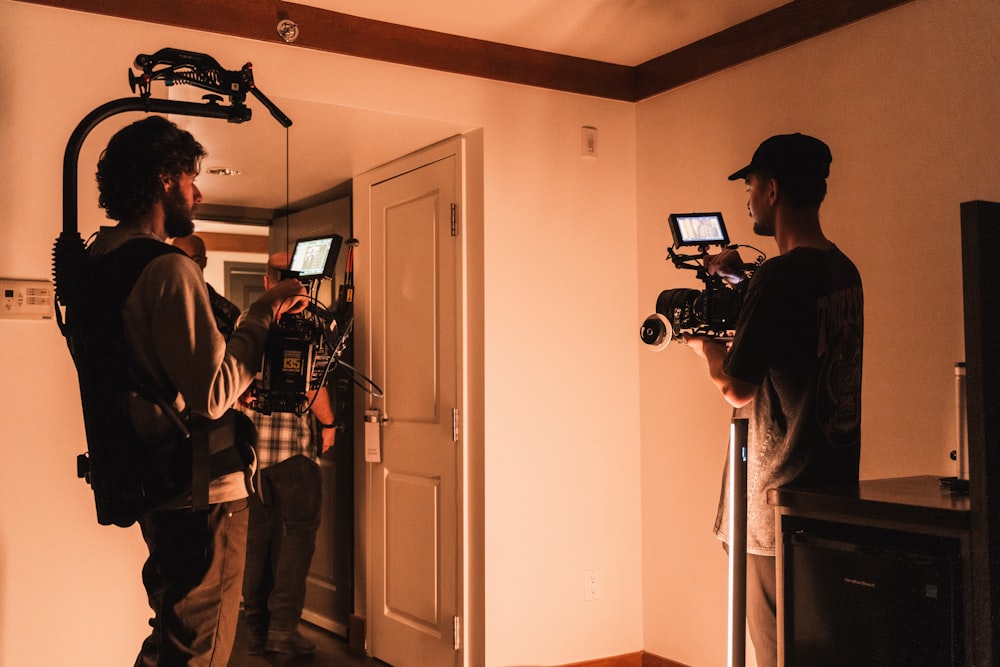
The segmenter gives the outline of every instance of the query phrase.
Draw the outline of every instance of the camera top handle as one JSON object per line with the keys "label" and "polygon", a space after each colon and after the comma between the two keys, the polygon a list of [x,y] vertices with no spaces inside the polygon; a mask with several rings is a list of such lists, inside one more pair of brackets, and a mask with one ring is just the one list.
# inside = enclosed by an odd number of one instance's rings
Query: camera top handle
{"label": "camera top handle", "polygon": [[704,281],[710,278],[704,265],[704,259],[708,254],[708,245],[698,246],[699,254],[681,254],[675,251],[674,247],[668,247],[667,251],[670,259],[676,268],[694,270],[697,272],[697,278]]}
{"label": "camera top handle", "polygon": [[[696,277],[706,284],[717,281],[721,282],[723,278],[709,274],[704,264],[704,260],[708,255],[708,245],[700,245],[698,254],[681,254],[676,252],[673,247],[668,247],[668,256],[676,268],[692,270],[696,271]],[[764,254],[758,249],[751,246],[738,244],[730,244],[725,247],[726,250],[736,250],[741,247],[748,248],[757,252],[758,256],[754,262],[744,263],[737,268],[747,274],[751,273],[756,270],[765,259]]]}

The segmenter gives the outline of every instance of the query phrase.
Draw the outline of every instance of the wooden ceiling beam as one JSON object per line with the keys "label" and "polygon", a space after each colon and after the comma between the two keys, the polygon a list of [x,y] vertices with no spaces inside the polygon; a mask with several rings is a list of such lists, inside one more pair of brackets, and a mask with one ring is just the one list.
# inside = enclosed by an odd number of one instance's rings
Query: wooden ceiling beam
{"label": "wooden ceiling beam", "polygon": [[913,0],[795,0],[782,6],[637,66],[636,71],[636,99],[644,99],[823,34]]}
{"label": "wooden ceiling beam", "polygon": [[17,0],[23,2],[236,36],[255,40],[284,44],[276,29],[281,19],[290,19],[300,26],[299,37],[287,48],[305,48],[447,72],[598,97],[635,102],[811,38],[913,0],[795,0],[766,13],[637,66],[627,66],[540,51],[363,18],[278,0],[173,0],[169,2],[124,0]]}

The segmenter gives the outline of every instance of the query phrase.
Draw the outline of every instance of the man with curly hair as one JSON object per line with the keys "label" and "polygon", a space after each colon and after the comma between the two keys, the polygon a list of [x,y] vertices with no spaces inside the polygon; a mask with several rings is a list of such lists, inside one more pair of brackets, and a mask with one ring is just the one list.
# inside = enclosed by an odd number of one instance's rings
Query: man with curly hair
{"label": "man with curly hair", "polygon": [[[102,228],[88,250],[88,264],[104,266],[94,292],[122,295],[108,312],[107,331],[124,339],[117,362],[132,369],[144,382],[126,395],[127,416],[140,444],[152,451],[178,438],[170,414],[214,423],[226,417],[259,368],[269,327],[283,313],[299,312],[306,306],[304,286],[296,280],[285,280],[266,292],[253,305],[228,342],[217,328],[207,287],[199,266],[165,241],[193,233],[192,213],[202,196],[195,182],[205,151],[192,135],[161,116],[151,116],[123,128],[113,136],[98,163],[99,204],[118,225]],[[143,642],[136,667],[171,666],[226,667],[234,642],[244,565],[248,510],[247,461],[215,456],[233,450],[232,443],[212,441],[212,460],[206,463],[204,499],[195,480],[200,470],[188,463],[190,482],[174,495],[165,495],[137,519],[150,553],[141,573],[153,614],[151,635]],[[169,471],[156,469],[155,461],[141,471],[152,488]],[[165,398],[167,405],[150,399],[150,394]],[[195,438],[183,442],[193,450]],[[186,451],[188,462],[198,454]]]}

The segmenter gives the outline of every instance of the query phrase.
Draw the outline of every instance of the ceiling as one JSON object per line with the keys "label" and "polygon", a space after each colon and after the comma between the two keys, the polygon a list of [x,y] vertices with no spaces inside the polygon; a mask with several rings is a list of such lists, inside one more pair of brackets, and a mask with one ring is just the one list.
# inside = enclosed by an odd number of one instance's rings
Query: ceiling
{"label": "ceiling", "polygon": [[[173,0],[169,3],[133,2],[126,0],[21,0],[27,2],[280,44],[276,18],[289,18],[301,27],[293,46],[598,97],[635,102],[904,3],[911,0],[478,0],[460,5],[454,0],[265,0],[244,3],[231,0]],[[287,131],[274,120],[255,98],[247,101],[255,116],[251,130],[214,119],[175,115],[177,123],[190,130],[209,152],[198,185],[216,220],[243,208],[240,217],[286,209],[297,210],[364,172],[433,143],[473,129],[456,123],[272,97],[272,101],[294,122]],[[199,102],[205,90],[175,85],[166,91],[156,82],[152,96]],[[240,170],[239,176],[213,176],[208,171],[221,167]],[[132,119],[121,119],[99,129],[110,132]],[[221,63],[222,67],[239,68],[239,63]]]}
{"label": "ceiling", "polygon": [[[217,207],[275,210],[299,210],[309,203],[315,204],[328,199],[327,193],[359,174],[439,141],[472,129],[453,123],[313,102],[272,97],[272,102],[294,122],[287,130],[276,121],[253,98],[247,102],[254,115],[250,124],[231,124],[217,119],[174,117],[175,122],[189,130],[204,146],[208,154],[197,182],[204,198],[203,211],[211,211],[216,219],[227,219],[233,215],[251,219],[255,213],[238,210],[218,212]],[[216,168],[234,168],[242,172],[237,176],[214,175],[210,171]],[[194,96],[199,98],[203,91],[195,89]]]}
{"label": "ceiling", "polygon": [[[209,154],[198,182],[211,212],[221,207],[247,207],[265,209],[299,208],[302,203],[366,170],[468,129],[454,124],[287,99],[272,100],[294,123],[287,132],[251,99],[249,103],[255,110],[253,142],[247,143],[245,128],[209,119],[187,118],[178,120],[206,145]],[[300,4],[373,20],[631,67],[740,23],[788,1],[775,0],[477,0],[474,11],[465,6],[457,10],[454,0],[423,0],[414,3],[397,0],[300,0]],[[240,176],[215,176],[208,171],[216,167],[239,168]],[[198,100],[200,90],[187,97]]]}
{"label": "ceiling", "polygon": [[[292,18],[301,27],[295,46],[619,100],[637,101],[910,0],[483,0],[459,5],[455,0],[275,0],[234,5],[231,0],[174,0],[170,3],[136,3],[125,0],[23,0],[29,2],[232,35],[278,43],[275,16]],[[363,172],[438,141],[472,129],[459,124],[289,99],[271,99],[294,123],[286,132],[255,99],[247,100],[255,115],[252,131],[217,120],[184,116],[174,118],[204,144],[209,154],[198,182],[207,203],[221,221],[238,208],[253,211],[296,210]],[[175,85],[168,90],[171,98],[198,102],[205,91]],[[208,171],[219,166],[241,170],[238,176],[213,176]],[[166,95],[161,84],[154,84],[153,97]]]}
{"label": "ceiling", "polygon": [[297,0],[299,4],[390,23],[515,46],[622,65],[635,66],[786,4],[790,0],[478,0],[473,3],[457,3],[453,0]]}

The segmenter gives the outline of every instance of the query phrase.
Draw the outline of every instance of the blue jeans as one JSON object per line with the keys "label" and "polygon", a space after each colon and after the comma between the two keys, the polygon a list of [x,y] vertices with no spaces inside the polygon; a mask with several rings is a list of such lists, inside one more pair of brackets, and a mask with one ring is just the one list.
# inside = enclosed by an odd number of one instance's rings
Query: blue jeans
{"label": "blue jeans", "polygon": [[214,504],[203,510],[183,509],[152,512],[141,517],[139,522],[150,553],[141,573],[154,618],[149,621],[153,631],[144,642],[135,667],[226,667],[234,644],[244,566],[248,516],[248,499]]}
{"label": "blue jeans", "polygon": [[301,454],[259,471],[258,494],[251,499],[245,573],[243,590],[245,618],[249,632],[257,636],[265,636],[269,633],[291,633],[297,629],[305,601],[306,579],[315,548],[315,541],[321,515],[322,487],[320,466]]}

